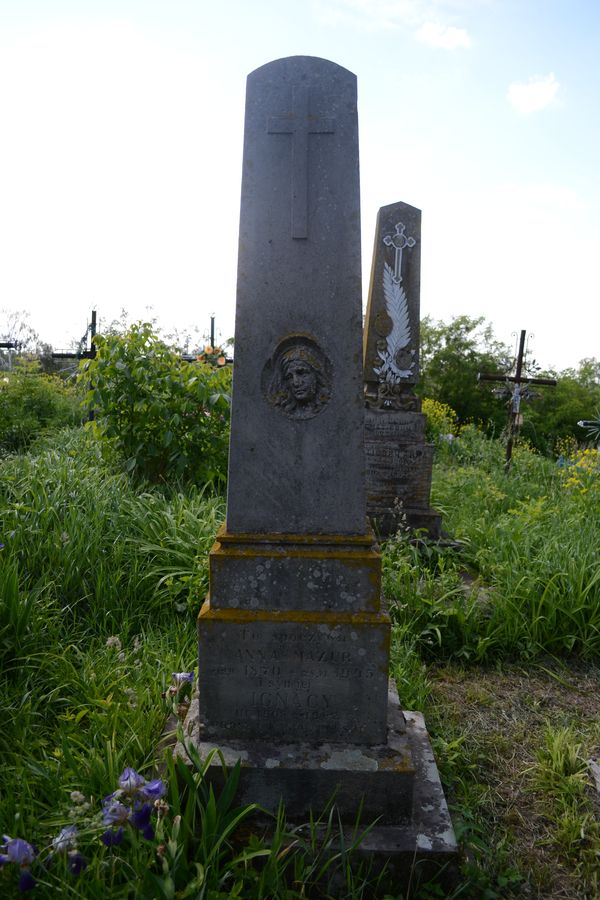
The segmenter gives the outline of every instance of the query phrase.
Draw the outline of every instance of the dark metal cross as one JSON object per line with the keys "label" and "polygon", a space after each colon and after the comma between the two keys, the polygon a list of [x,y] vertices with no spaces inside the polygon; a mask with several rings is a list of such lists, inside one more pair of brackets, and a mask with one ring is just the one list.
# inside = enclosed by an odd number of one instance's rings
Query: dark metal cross
{"label": "dark metal cross", "polygon": [[521,329],[515,374],[511,376],[500,373],[478,373],[478,381],[485,382],[499,382],[504,384],[508,383],[512,385],[511,394],[511,402],[509,411],[508,432],[508,437],[506,449],[505,468],[506,472],[510,468],[513,446],[518,434],[519,428],[521,423],[520,406],[522,396],[521,385],[535,385],[556,386],[556,380],[549,378],[532,378],[524,377],[522,373],[525,354],[525,345],[526,331]]}
{"label": "dark metal cross", "polygon": [[[77,352],[69,351],[57,351],[52,353],[52,359],[93,359],[96,355],[96,348],[93,339],[96,334],[97,320],[96,309],[91,312],[91,323],[87,328],[85,333],[80,342],[80,348]],[[87,349],[87,340],[88,332],[90,335],[90,350]]]}
{"label": "dark metal cross", "polygon": [[267,132],[271,134],[292,134],[291,190],[292,198],[291,223],[291,237],[295,239],[307,239],[308,227],[308,142],[309,134],[330,134],[335,132],[335,118],[329,117],[319,118],[310,114],[310,103],[309,88],[305,85],[297,85],[292,88],[292,112],[286,115],[268,117]]}
{"label": "dark metal cross", "polygon": [[[52,353],[52,359],[94,359],[96,356],[96,347],[94,341],[94,337],[96,336],[97,320],[96,310],[92,310],[91,317],[91,322],[80,342],[80,348],[77,352],[57,351]],[[94,418],[94,408],[90,405],[88,412],[88,418],[91,422]],[[90,349],[83,349],[87,347],[87,340],[88,332],[90,335]]]}

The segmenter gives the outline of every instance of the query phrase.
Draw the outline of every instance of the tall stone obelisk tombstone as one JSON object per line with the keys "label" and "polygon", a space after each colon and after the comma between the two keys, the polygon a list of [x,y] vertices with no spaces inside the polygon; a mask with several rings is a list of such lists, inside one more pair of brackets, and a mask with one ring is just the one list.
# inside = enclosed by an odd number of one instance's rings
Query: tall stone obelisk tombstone
{"label": "tall stone obelisk tombstone", "polygon": [[432,539],[440,538],[441,515],[430,507],[433,454],[433,447],[425,442],[426,419],[414,390],[419,378],[420,264],[421,246],[421,211],[407,204],[400,202],[380,208],[377,220],[364,339],[365,429],[367,510],[378,535],[385,537],[396,532],[400,526],[425,530]]}
{"label": "tall stone obelisk tombstone", "polygon": [[[358,142],[355,76],[329,61],[296,57],[265,65],[249,75],[247,88],[236,310],[234,384],[227,515],[228,533],[258,533],[366,535],[361,397],[361,286]],[[301,359],[314,375],[315,386],[305,398],[291,373]]]}
{"label": "tall stone obelisk tombstone", "polygon": [[[416,803],[415,773],[431,749],[409,733],[393,686],[388,683],[390,620],[381,606],[381,561],[366,514],[361,306],[359,173],[355,75],[327,60],[294,56],[270,63],[251,73],[247,83],[230,458],[226,521],[210,553],[210,590],[199,616],[199,712],[190,715],[189,728],[203,756],[217,745],[229,763],[241,759],[240,802],[255,801],[275,811],[282,800],[291,819],[322,809],[334,793],[343,820],[352,822],[361,803],[365,819],[393,827],[393,847],[416,853],[416,832],[428,831],[431,804]],[[448,826],[447,813],[434,823],[430,844],[438,852],[446,846],[437,838]],[[207,776],[219,780],[221,768],[213,765]]]}
{"label": "tall stone obelisk tombstone", "polygon": [[207,736],[381,742],[386,738],[389,619],[380,609],[380,560],[366,515],[363,430],[359,172],[355,75],[329,61],[294,56],[265,65],[248,76],[241,206],[230,457],[226,522],[210,555],[210,595],[200,615],[200,713]]}

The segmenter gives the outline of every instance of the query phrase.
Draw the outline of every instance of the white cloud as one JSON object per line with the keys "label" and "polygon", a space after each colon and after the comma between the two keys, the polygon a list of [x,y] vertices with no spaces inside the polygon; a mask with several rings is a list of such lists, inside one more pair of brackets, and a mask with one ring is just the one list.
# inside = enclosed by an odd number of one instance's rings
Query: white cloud
{"label": "white cloud", "polygon": [[[443,16],[445,10],[454,15],[456,4],[455,0],[313,0],[313,10],[321,23],[330,26],[347,25],[371,31],[404,28],[418,28],[424,35],[420,40],[435,46],[450,48],[470,45],[468,34],[462,29],[430,22],[429,20],[436,10]],[[482,0],[467,0],[467,7],[473,3],[478,4]]]}
{"label": "white cloud", "polygon": [[316,0],[314,8],[320,20],[326,25],[335,26],[342,24],[372,30],[382,30],[393,29],[407,25],[413,25],[421,18],[422,0]]}
{"label": "white cloud", "polygon": [[415,33],[415,38],[419,41],[432,47],[447,49],[467,48],[471,46],[471,40],[466,30],[464,29],[451,26],[446,26],[436,22],[425,22]]}
{"label": "white cloud", "polygon": [[532,78],[526,83],[515,82],[510,84],[507,93],[507,99],[514,109],[523,114],[527,114],[542,110],[553,104],[556,99],[560,86],[553,73],[546,76]]}

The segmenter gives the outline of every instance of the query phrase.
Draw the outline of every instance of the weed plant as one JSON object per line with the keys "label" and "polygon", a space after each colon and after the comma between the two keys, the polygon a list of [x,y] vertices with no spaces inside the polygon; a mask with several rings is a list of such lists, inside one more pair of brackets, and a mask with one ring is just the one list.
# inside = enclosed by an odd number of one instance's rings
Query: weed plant
{"label": "weed plant", "polygon": [[76,424],[81,422],[80,397],[72,382],[67,382],[58,376],[41,373],[38,362],[20,360],[14,370],[2,372],[0,379],[0,451],[16,451],[28,448],[42,432],[54,430],[59,427]]}

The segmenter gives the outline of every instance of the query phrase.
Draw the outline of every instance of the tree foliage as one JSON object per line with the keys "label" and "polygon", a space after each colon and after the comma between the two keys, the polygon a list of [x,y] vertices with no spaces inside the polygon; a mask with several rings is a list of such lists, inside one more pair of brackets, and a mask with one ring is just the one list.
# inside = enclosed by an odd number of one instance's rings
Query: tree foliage
{"label": "tree foliage", "polygon": [[86,401],[94,407],[95,417],[92,426],[100,438],[119,452],[128,471],[140,478],[155,482],[185,479],[200,484],[222,485],[226,480],[231,374],[229,367],[213,368],[209,365],[184,361],[174,349],[158,338],[151,325],[139,323],[130,326],[126,332],[95,336],[96,358],[82,362],[79,379],[90,383]]}
{"label": "tree foliage", "polygon": [[[450,324],[426,318],[421,322],[421,376],[420,393],[424,396],[448,405],[456,412],[459,424],[476,423],[489,434],[500,435],[506,427],[510,395],[500,396],[498,390],[501,386],[477,381],[478,372],[514,374],[514,352],[495,338],[492,327],[483,317],[475,318],[462,315],[453,318]],[[585,358],[577,367],[558,372],[533,372],[534,376],[556,377],[557,387],[532,386],[525,393],[521,408],[523,419],[521,433],[533,447],[545,453],[554,452],[557,443],[567,438],[585,443],[586,434],[577,421],[591,419],[600,408],[600,362],[594,358]]]}
{"label": "tree foliage", "polygon": [[578,425],[579,421],[593,419],[600,406],[600,363],[593,358],[582,360],[577,368],[571,368],[557,373],[553,372],[547,374],[558,379],[556,387],[535,389],[533,401],[524,408],[524,418],[522,433],[532,445],[545,452],[551,452],[568,437],[582,444],[588,440],[588,433]]}
{"label": "tree foliage", "polygon": [[492,326],[482,317],[477,318],[461,315],[453,318],[449,324],[426,317],[421,323],[421,378],[420,391],[422,395],[446,404],[454,410],[461,424],[473,422],[492,432],[500,433],[506,422],[506,410],[489,389],[482,388],[477,379],[478,373],[483,371],[504,372],[510,368],[511,356],[509,348],[495,339]]}

